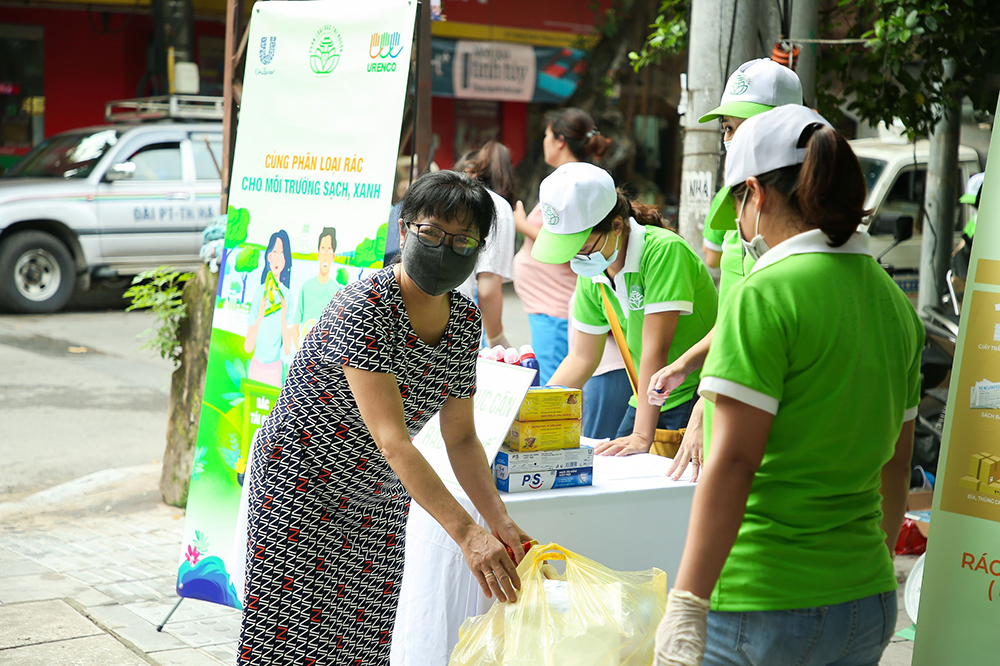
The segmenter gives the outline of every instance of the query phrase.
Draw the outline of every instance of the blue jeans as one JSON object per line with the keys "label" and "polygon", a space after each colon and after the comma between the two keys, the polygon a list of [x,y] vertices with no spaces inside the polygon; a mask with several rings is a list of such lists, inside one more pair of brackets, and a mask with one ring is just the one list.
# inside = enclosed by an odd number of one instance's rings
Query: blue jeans
{"label": "blue jeans", "polygon": [[[697,398],[697,394],[688,401],[670,409],[660,413],[657,425],[657,429],[678,430],[686,427]],[[633,431],[636,414],[636,409],[630,405],[626,411],[617,432],[616,437],[623,437],[630,435]],[[584,406],[586,410],[586,400]]]}
{"label": "blue jeans", "polygon": [[837,605],[784,611],[742,612],[710,612],[708,619],[708,641],[703,666],[877,666],[894,632],[898,613],[896,592],[892,591]]}
{"label": "blue jeans", "polygon": [[583,387],[583,407],[582,432],[585,437],[596,439],[614,438],[625,415],[632,392],[626,369],[617,369],[591,378]]}
{"label": "blue jeans", "polygon": [[540,385],[545,386],[568,353],[568,320],[541,314],[529,314],[528,318],[532,337],[532,344],[536,358],[539,364],[539,373]]}

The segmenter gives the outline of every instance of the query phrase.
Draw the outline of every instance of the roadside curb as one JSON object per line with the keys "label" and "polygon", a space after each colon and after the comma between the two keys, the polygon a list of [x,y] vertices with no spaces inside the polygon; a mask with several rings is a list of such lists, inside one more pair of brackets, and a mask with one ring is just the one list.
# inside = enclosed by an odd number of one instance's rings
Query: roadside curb
{"label": "roadside curb", "polygon": [[32,494],[18,500],[0,503],[0,520],[17,516],[40,514],[67,509],[74,510],[92,508],[101,504],[116,501],[126,496],[150,492],[149,478],[154,477],[158,480],[161,467],[160,463],[147,463],[147,464],[101,470]]}

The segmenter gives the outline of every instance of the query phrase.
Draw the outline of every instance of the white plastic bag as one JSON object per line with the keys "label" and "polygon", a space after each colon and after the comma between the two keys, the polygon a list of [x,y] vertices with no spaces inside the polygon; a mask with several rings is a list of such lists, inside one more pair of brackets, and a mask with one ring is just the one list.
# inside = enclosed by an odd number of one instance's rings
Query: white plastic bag
{"label": "white plastic bag", "polygon": [[[532,547],[517,569],[523,585],[515,604],[494,604],[486,614],[466,621],[461,628],[459,641],[450,659],[449,666],[648,666],[653,660],[655,632],[664,611],[667,592],[667,576],[658,568],[640,572],[618,572],[553,544]],[[565,561],[566,571],[560,580],[548,580],[542,570],[545,561]]]}

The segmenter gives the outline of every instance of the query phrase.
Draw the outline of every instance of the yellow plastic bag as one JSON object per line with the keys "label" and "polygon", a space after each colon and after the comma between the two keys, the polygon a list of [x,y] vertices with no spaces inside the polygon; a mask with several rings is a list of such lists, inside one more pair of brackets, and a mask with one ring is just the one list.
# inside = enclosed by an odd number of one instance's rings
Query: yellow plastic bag
{"label": "yellow plastic bag", "polygon": [[[636,572],[619,572],[553,544],[532,547],[517,569],[522,583],[517,603],[511,604],[495,603],[486,614],[466,620],[460,630],[459,640],[449,662],[451,666],[648,666],[653,661],[655,632],[665,608],[667,593],[667,575],[659,569]],[[565,561],[565,574],[559,577],[545,561]]]}

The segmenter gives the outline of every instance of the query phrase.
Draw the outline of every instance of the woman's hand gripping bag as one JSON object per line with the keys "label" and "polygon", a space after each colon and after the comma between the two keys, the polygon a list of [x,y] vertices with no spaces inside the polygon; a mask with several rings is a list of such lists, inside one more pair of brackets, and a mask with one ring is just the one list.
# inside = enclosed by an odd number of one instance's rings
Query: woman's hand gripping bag
{"label": "woman's hand gripping bag", "polygon": [[[639,572],[619,572],[553,544],[532,548],[518,567],[522,585],[517,602],[512,604],[495,603],[486,614],[466,620],[460,631],[459,641],[450,659],[449,666],[648,666],[653,661],[655,632],[664,612],[667,594],[667,576],[657,568]],[[565,562],[565,573],[560,576],[549,562]]]}

